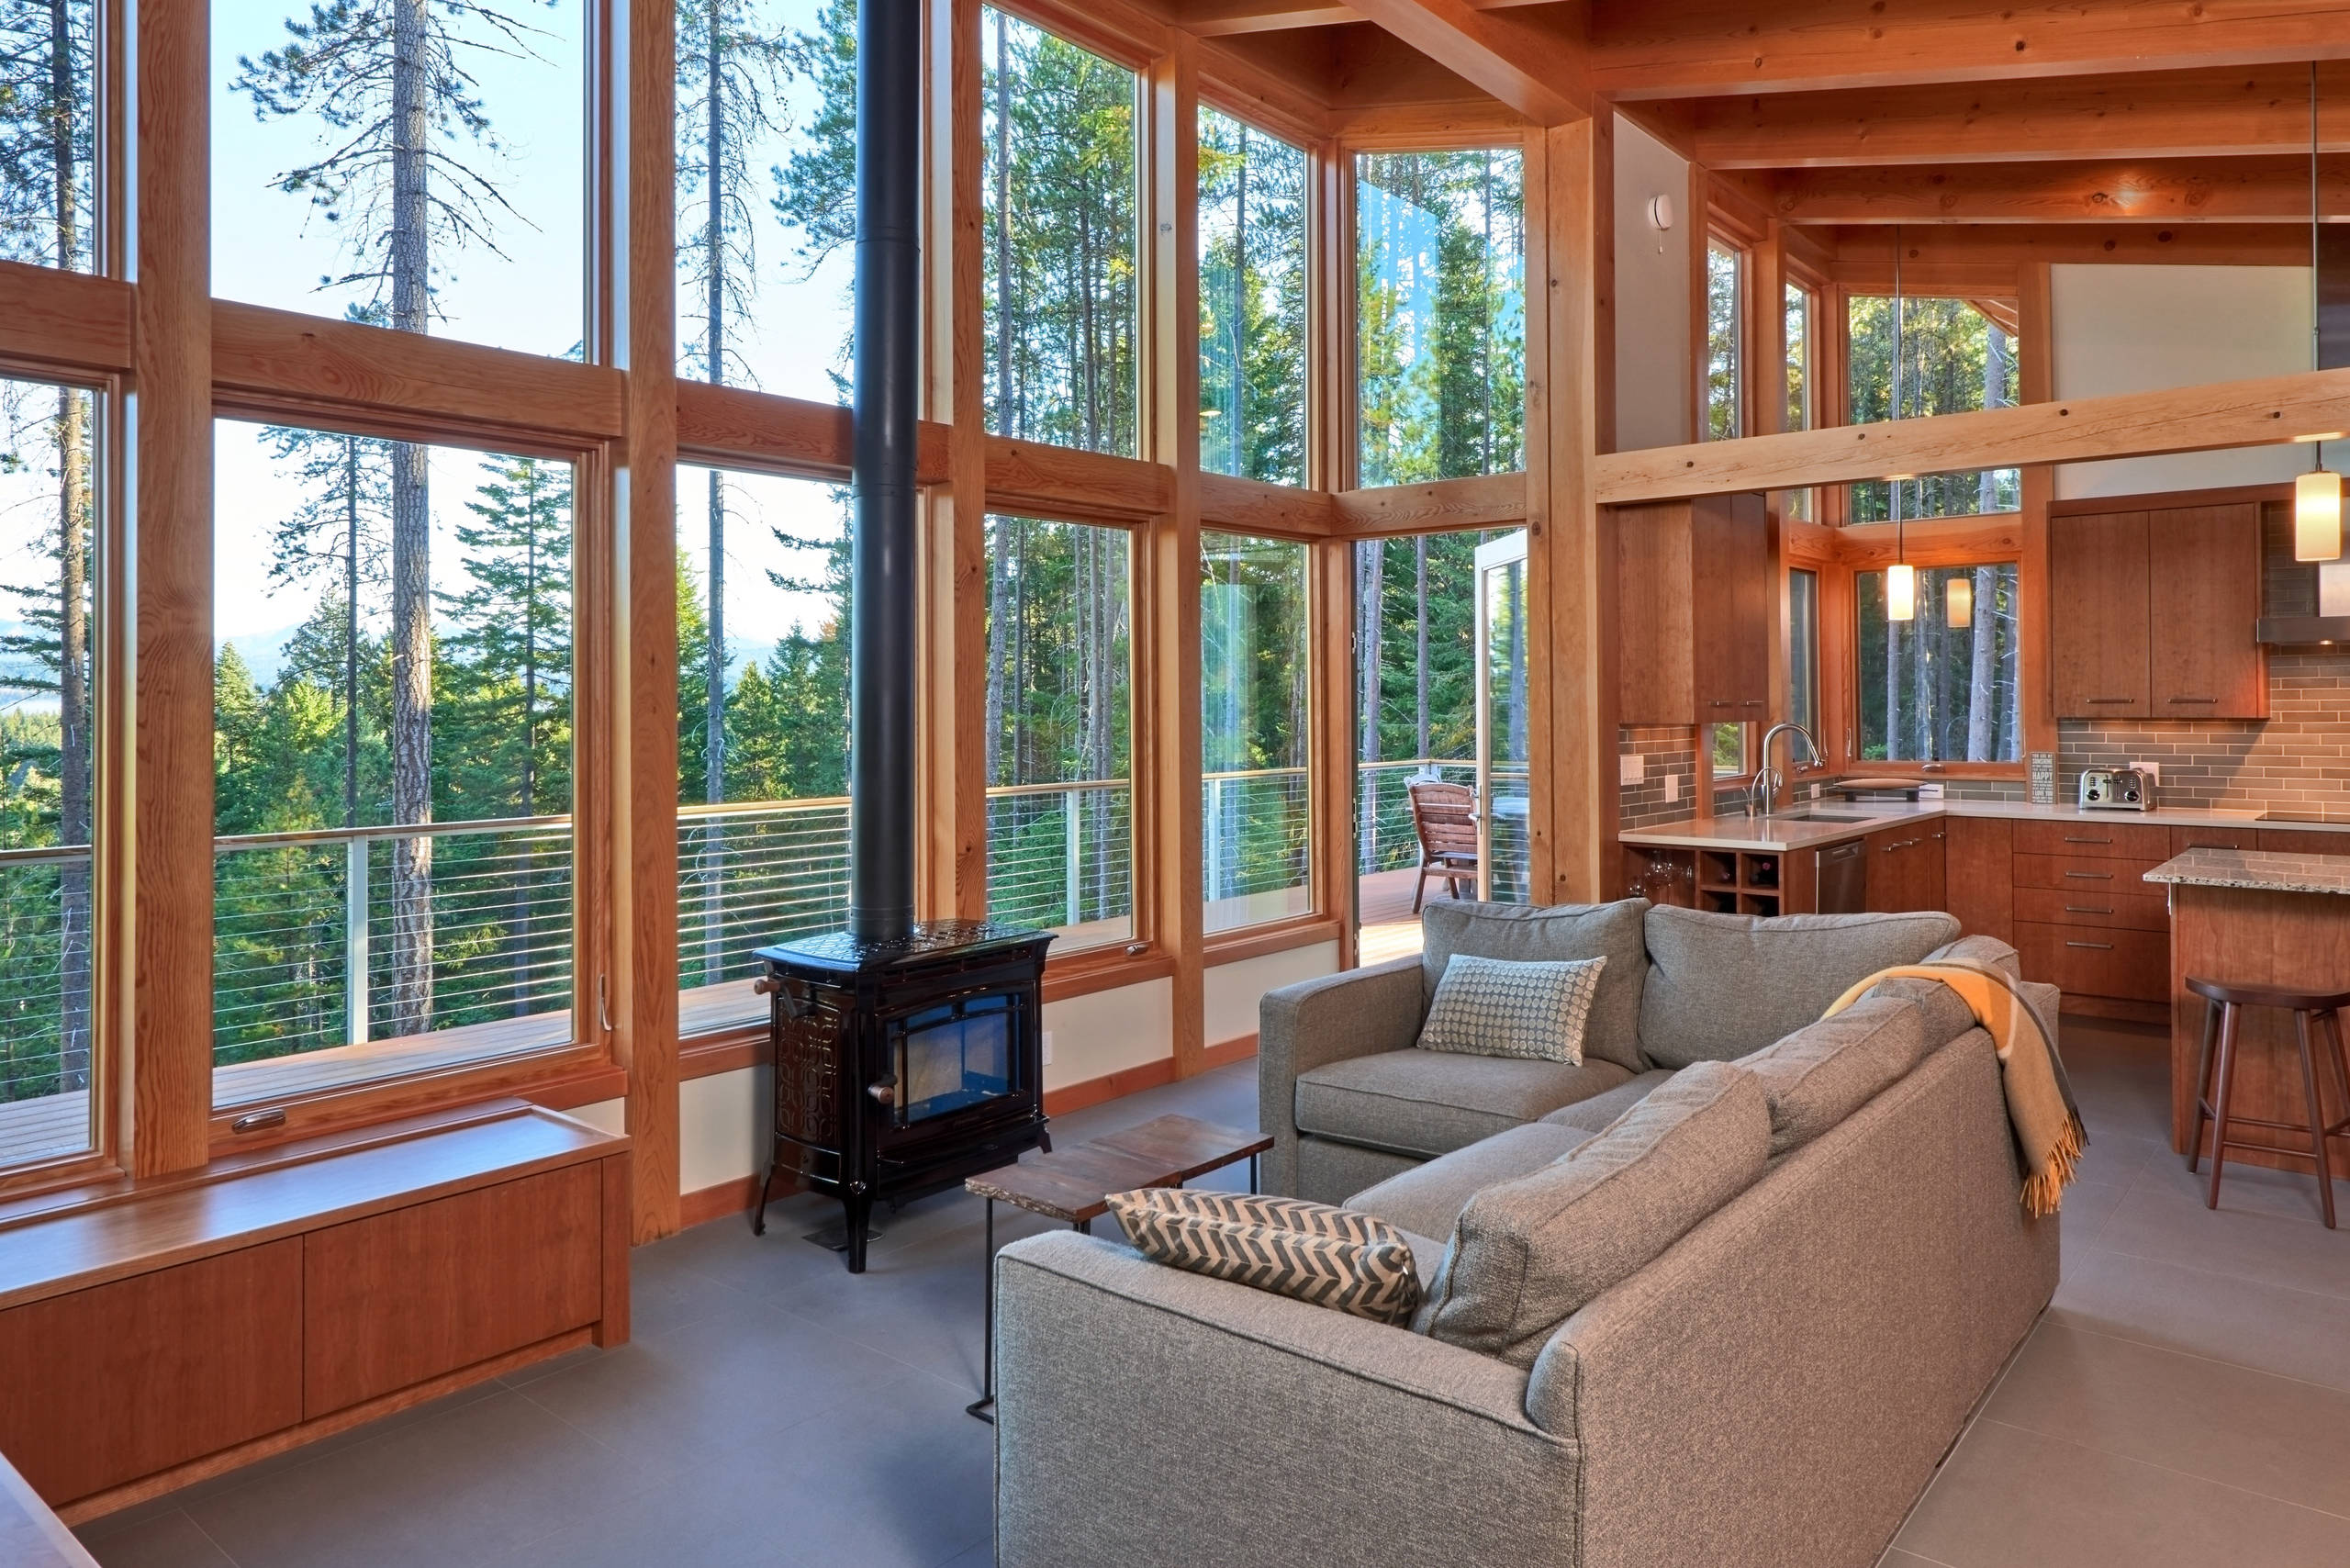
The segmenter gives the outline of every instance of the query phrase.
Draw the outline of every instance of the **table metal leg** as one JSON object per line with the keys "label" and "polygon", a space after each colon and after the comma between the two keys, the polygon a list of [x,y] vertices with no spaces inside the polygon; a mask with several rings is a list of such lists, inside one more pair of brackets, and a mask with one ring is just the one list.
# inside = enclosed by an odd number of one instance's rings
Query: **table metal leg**
{"label": "table metal leg", "polygon": [[1259,1192],[1259,1155],[1251,1154],[1248,1160],[1249,1171],[1249,1193],[1254,1195]]}
{"label": "table metal leg", "polygon": [[993,1198],[985,1199],[985,1235],[983,1259],[983,1386],[981,1398],[967,1406],[967,1414],[993,1425],[993,1310],[992,1269],[995,1249],[993,1242]]}

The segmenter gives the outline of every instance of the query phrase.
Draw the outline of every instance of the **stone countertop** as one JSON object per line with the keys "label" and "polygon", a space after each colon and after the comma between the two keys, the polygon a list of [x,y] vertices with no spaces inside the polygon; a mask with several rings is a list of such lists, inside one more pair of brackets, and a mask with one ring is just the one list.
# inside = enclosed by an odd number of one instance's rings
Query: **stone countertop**
{"label": "stone countertop", "polygon": [[[1961,817],[2188,827],[2240,827],[2263,831],[2350,833],[2350,822],[2321,823],[2264,821],[2253,811],[2161,809],[2153,812],[2083,811],[2073,805],[2041,805],[2014,801],[1953,799],[1916,802],[1851,802],[1824,799],[1797,802],[1766,819],[1753,819],[1738,811],[1702,823],[1693,820],[1620,833],[1619,843],[1635,847],[1670,847],[1785,852],[1818,847],[1901,823],[1930,818]],[[1801,822],[1794,819],[1815,811],[1841,819],[1833,822]]]}
{"label": "stone countertop", "polygon": [[2144,873],[2145,882],[2265,891],[2350,895],[2350,856],[2202,848],[2188,851]]}

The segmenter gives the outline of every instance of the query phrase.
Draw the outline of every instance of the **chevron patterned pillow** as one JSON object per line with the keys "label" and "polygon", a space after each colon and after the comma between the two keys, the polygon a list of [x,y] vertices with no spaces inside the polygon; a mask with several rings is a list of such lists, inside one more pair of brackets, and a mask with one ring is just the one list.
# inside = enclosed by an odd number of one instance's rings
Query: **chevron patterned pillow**
{"label": "chevron patterned pillow", "polygon": [[1111,1195],[1105,1200],[1137,1249],[1154,1260],[1387,1324],[1405,1324],[1418,1306],[1422,1291],[1409,1243],[1396,1227],[1366,1214],[1297,1199],[1202,1190],[1148,1188]]}
{"label": "chevron patterned pillow", "polygon": [[1580,1064],[1590,1013],[1606,959],[1521,961],[1454,954],[1438,981],[1417,1046],[1427,1050]]}

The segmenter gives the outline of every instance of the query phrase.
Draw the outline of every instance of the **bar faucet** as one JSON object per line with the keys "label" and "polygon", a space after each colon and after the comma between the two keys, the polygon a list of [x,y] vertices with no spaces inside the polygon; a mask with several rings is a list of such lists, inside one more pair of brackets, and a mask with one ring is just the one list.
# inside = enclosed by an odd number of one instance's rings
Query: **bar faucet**
{"label": "bar faucet", "polygon": [[[1791,721],[1773,724],[1764,734],[1758,750],[1758,766],[1746,795],[1749,817],[1766,819],[1773,813],[1776,792],[1786,780],[1771,766],[1771,749],[1774,740],[1784,731],[1801,737],[1816,765],[1824,762],[1816,740],[1807,728]],[[1792,749],[1790,755],[1791,767],[1796,766]]]}

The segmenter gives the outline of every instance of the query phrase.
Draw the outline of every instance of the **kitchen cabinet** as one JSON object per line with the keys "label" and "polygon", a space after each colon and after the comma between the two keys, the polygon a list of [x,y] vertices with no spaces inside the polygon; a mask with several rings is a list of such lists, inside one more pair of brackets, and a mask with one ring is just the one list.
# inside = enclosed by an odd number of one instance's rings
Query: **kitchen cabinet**
{"label": "kitchen cabinet", "polygon": [[1946,825],[1940,820],[1880,829],[1867,835],[1867,908],[1872,912],[1893,913],[1942,910],[1946,902]]}
{"label": "kitchen cabinet", "polygon": [[1619,722],[1639,726],[1768,721],[1771,710],[1768,680],[1774,628],[1774,569],[1765,509],[1761,495],[1743,494],[1617,509],[1613,516],[1619,597]]}
{"label": "kitchen cabinet", "polygon": [[1988,935],[2011,943],[2016,907],[2011,868],[2017,823],[2006,819],[1952,818],[1945,821],[1947,911],[1960,920],[1964,932]]}
{"label": "kitchen cabinet", "polygon": [[2267,717],[2265,653],[2256,640],[2261,570],[2261,520],[2257,502],[2187,507],[2142,507],[2058,515],[2050,520],[2050,587],[2055,615],[2051,647],[2051,674],[2057,717],[2075,719],[2258,719]]}
{"label": "kitchen cabinet", "polygon": [[2265,829],[2258,832],[2256,848],[2264,852],[2290,853],[2333,856],[2350,856],[2350,833],[2340,833],[2283,829]]}

